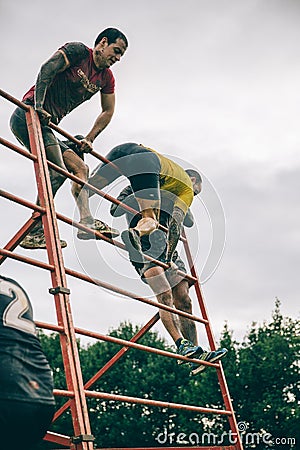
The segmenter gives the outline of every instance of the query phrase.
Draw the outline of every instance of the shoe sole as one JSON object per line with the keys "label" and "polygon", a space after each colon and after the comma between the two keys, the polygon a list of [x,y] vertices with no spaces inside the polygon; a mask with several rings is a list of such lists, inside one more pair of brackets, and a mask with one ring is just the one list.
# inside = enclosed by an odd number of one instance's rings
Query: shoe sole
{"label": "shoe sole", "polygon": [[[34,246],[27,245],[25,244],[26,245],[19,244],[21,248],[33,250],[36,249],[47,249],[46,245]],[[67,247],[67,243],[65,242],[62,244],[61,242],[61,248],[65,248]]]}
{"label": "shoe sole", "polygon": [[21,248],[28,249],[46,249],[46,246],[34,246],[24,245],[20,245]]}
{"label": "shoe sole", "polygon": [[[81,231],[77,233],[77,238],[81,240],[101,239],[101,238],[97,236],[92,232],[85,232]],[[113,230],[109,231],[93,230],[96,231],[97,231],[102,234],[106,237],[112,239],[118,237],[120,233],[117,231],[114,232]]]}
{"label": "shoe sole", "polygon": [[141,263],[145,263],[145,261],[142,253],[138,250],[136,248],[132,243],[131,234],[130,230],[126,230],[121,233],[121,239],[122,239],[129,254],[131,262]]}
{"label": "shoe sole", "polygon": [[[196,369],[194,369],[191,371],[192,375],[195,375],[199,373],[204,371],[208,366],[200,364]],[[207,361],[208,362],[212,362],[210,363],[216,362],[220,360],[227,355],[228,351],[226,351],[219,355]]]}

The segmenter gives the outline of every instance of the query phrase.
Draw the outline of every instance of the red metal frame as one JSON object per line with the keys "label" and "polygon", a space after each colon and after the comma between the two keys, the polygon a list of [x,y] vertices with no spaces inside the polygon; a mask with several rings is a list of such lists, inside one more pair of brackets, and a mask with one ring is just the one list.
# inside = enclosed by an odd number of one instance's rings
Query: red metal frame
{"label": "red metal frame", "polygon": [[[63,327],[63,333],[60,333],[61,347],[63,355],[67,386],[74,394],[70,407],[72,412],[74,432],[75,437],[87,435],[91,435],[91,432],[85,396],[83,390],[83,383],[77,346],[69,298],[67,291],[67,285],[56,217],[49,174],[46,155],[43,142],[41,130],[37,116],[32,107],[26,113],[26,117],[29,135],[31,151],[37,158],[34,164],[38,193],[41,206],[46,212],[42,217],[46,241],[48,258],[50,264],[54,266],[54,270],[51,273],[52,285],[56,292],[54,296],[57,314],[58,324]],[[87,450],[93,450],[93,442],[81,442],[78,449]]]}
{"label": "red metal frame", "polygon": [[[32,154],[0,137],[0,143],[33,161],[40,204],[39,206],[0,189],[0,196],[18,204],[33,210],[32,216],[0,251],[0,265],[9,258],[50,271],[57,317],[57,325],[37,322],[37,326],[58,332],[60,336],[60,341],[65,370],[67,390],[54,390],[54,395],[68,397],[66,403],[56,412],[54,420],[58,419],[64,411],[70,408],[74,432],[73,438],[48,431],[45,437],[46,440],[73,450],[93,450],[93,442],[86,402],[87,397],[178,409],[227,416],[232,434],[236,437],[236,443],[230,446],[182,447],[165,447],[171,450],[198,448],[205,450],[243,450],[230,395],[221,363],[201,362],[216,369],[225,409],[204,408],[199,406],[171,403],[135,397],[131,397],[89,390],[98,379],[105,373],[131,348],[177,359],[190,360],[173,353],[138,344],[138,340],[148,332],[159,319],[157,312],[129,341],[74,327],[66,275],[91,283],[96,284],[128,297],[191,319],[204,324],[211,350],[215,350],[215,342],[199,281],[185,234],[181,236],[192,275],[184,276],[194,285],[202,317],[196,316],[141,297],[100,280],[92,279],[86,275],[65,267],[60,244],[57,220],[61,220],[70,225],[86,230],[88,228],[60,214],[55,211],[48,169],[49,166],[82,185],[81,180],[47,160],[43,142],[39,120],[33,108],[24,104],[0,89],[0,96],[25,109]],[[97,339],[118,344],[122,347],[90,380],[83,384],[82,376],[76,340],[76,333]],[[48,263],[43,262],[16,254],[14,250],[41,216],[47,245]],[[80,143],[77,139],[53,124],[49,124],[52,128],[73,142]],[[94,192],[112,202],[120,204],[118,200],[91,186]],[[105,237],[101,233],[95,232],[98,237],[123,249],[123,244]],[[90,153],[99,160],[109,163],[104,157],[94,151]],[[122,207],[136,213],[133,209],[123,204]],[[159,265],[166,268],[165,264],[155,261]],[[113,448],[101,450],[118,450]],[[135,450],[147,450],[140,448],[135,448]],[[154,446],[148,449],[154,450]]]}

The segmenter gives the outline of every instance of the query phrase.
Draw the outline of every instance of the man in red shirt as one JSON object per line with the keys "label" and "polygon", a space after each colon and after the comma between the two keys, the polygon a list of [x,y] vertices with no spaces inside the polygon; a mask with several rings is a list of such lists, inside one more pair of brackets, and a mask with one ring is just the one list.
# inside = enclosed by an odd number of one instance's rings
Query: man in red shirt
{"label": "man in red shirt", "polygon": [[[88,180],[88,169],[83,160],[83,154],[91,151],[93,142],[109,123],[114,112],[115,102],[114,87],[115,89],[114,77],[110,69],[113,64],[121,59],[127,48],[128,42],[124,34],[115,28],[108,28],[99,34],[92,49],[79,42],[67,43],[60,48],[42,65],[35,85],[22,97],[25,103],[33,106],[39,115],[47,158],[54,163],[76,175],[84,181]],[[81,148],[76,152],[57,139],[49,125],[50,121],[57,124],[69,113],[78,106],[92,97],[96,92],[100,92],[102,110],[91,129],[81,142]],[[118,232],[112,229],[99,220],[93,218],[89,206],[87,192],[83,190],[81,185],[73,183],[72,191],[79,210],[81,223],[110,237],[118,236]],[[30,150],[29,136],[26,124],[25,111],[21,108],[17,108],[12,115],[10,122],[11,129],[18,140]],[[31,233],[27,235],[20,245],[25,248],[45,248],[45,239],[41,221]],[[65,180],[65,177],[50,169],[50,176],[53,194],[54,195]],[[80,230],[77,236],[82,239],[89,239],[95,236]],[[65,242],[61,241],[62,246],[66,246]]]}

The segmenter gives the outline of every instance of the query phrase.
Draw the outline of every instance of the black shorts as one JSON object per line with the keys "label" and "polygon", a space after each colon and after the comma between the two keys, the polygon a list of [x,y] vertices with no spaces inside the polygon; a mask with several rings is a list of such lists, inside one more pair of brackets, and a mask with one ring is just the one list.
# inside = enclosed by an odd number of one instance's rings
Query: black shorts
{"label": "black shorts", "polygon": [[27,450],[34,450],[36,444],[38,444],[43,438],[52,420],[55,410],[55,406],[50,404],[35,403],[13,400],[0,399],[0,436],[1,448],[14,450],[18,449]]}
{"label": "black shorts", "polygon": [[[10,120],[10,127],[13,133],[19,141],[21,143],[30,151],[30,144],[27,126],[26,119],[26,111],[22,108],[18,106],[13,113]],[[53,132],[51,128],[47,126],[43,126],[41,127],[43,139],[45,147],[52,145],[57,144],[58,141]]]}
{"label": "black shorts", "polygon": [[[18,106],[13,113],[10,120],[10,127],[13,133],[20,143],[23,144],[30,152],[30,143],[26,120],[26,111],[22,108]],[[58,143],[60,146],[62,154],[63,152],[69,149],[73,150],[75,153],[83,159],[84,152],[80,152],[78,147],[73,142],[69,141],[61,141],[55,136],[53,131],[50,127],[46,126],[41,126],[42,136],[43,136],[44,146],[47,147],[51,145],[55,145]],[[83,136],[79,135],[80,136],[75,136],[79,139],[83,139]],[[32,106],[30,102],[25,103]]]}
{"label": "black shorts", "polygon": [[159,177],[161,169],[160,161],[158,157],[155,153],[139,144],[133,143],[125,143],[114,148],[106,155],[106,159],[113,163],[117,168],[105,163],[102,163],[94,169],[91,175],[91,179],[95,175],[103,177],[107,182],[108,185],[122,175],[126,176],[129,180],[134,193],[139,197],[145,199],[160,199],[160,188]]}
{"label": "black shorts", "polygon": [[[67,150],[71,150],[75,153],[83,160],[84,160],[84,155],[85,153],[81,151],[79,146],[74,143],[73,141],[65,140],[62,141],[58,140],[61,150],[62,154]],[[79,140],[85,139],[84,138],[84,136],[80,135],[75,135],[74,137]]]}

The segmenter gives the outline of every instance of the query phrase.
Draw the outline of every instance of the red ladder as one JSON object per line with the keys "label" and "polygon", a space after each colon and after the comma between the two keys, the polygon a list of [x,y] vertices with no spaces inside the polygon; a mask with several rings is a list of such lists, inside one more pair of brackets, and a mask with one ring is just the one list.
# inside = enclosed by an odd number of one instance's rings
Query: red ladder
{"label": "red ladder", "polygon": [[[142,297],[114,286],[102,280],[92,279],[86,275],[65,267],[60,242],[57,219],[81,229],[88,230],[88,228],[56,212],[53,199],[48,167],[52,168],[80,184],[84,184],[81,180],[48,161],[46,157],[39,120],[33,108],[21,102],[0,89],[0,96],[25,109],[32,154],[0,137],[0,142],[8,148],[33,161],[40,204],[39,206],[0,189],[0,196],[34,211],[31,217],[0,251],[0,265],[8,258],[50,271],[52,286],[50,290],[54,297],[58,325],[36,322],[39,327],[59,332],[60,342],[65,371],[67,390],[54,390],[55,395],[69,398],[65,404],[56,412],[54,420],[58,419],[64,411],[70,408],[72,419],[74,435],[70,437],[50,432],[46,434],[45,439],[73,450],[93,450],[93,439],[86,402],[86,397],[103,399],[199,412],[206,414],[215,414],[227,416],[232,436],[234,436],[234,444],[229,446],[183,447],[165,447],[173,450],[202,448],[204,450],[243,450],[242,444],[224,372],[221,363],[203,363],[216,369],[225,409],[206,408],[199,406],[170,403],[142,398],[125,396],[89,390],[97,380],[117,362],[131,347],[164,356],[179,359],[185,358],[169,352],[138,344],[138,340],[148,332],[159,319],[158,312],[128,341],[74,327],[70,299],[70,292],[67,285],[66,276],[71,276],[84,281],[102,286],[112,291],[185,317],[204,324],[211,350],[217,349],[196,270],[194,266],[188,242],[183,232],[182,239],[192,275],[185,275],[194,285],[202,317],[198,317]],[[76,341],[76,333],[105,341],[117,343],[122,346],[121,350],[108,362],[84,385]],[[34,226],[39,217],[42,217],[47,249],[48,264],[13,252],[24,237]],[[79,142],[71,135],[53,124],[49,124],[52,128],[75,143]],[[97,194],[104,196],[110,201],[119,204],[119,201],[95,188],[91,187]],[[109,239],[96,232],[100,238],[123,249],[123,244]],[[109,162],[93,150],[92,154],[99,160]],[[156,261],[160,266],[168,267],[162,263]],[[147,450],[140,447],[134,450]],[[125,209],[134,211],[125,205]]]}

